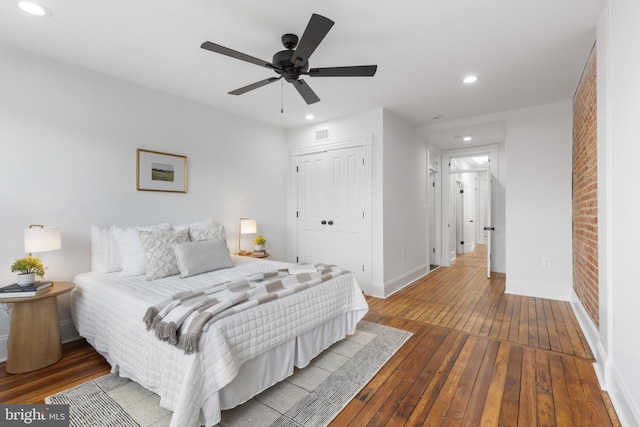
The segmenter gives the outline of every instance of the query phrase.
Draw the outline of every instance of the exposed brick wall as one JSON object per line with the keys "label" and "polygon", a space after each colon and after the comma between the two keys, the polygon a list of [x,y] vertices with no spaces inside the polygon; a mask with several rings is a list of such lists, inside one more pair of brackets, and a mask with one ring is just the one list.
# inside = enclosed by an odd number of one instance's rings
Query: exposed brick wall
{"label": "exposed brick wall", "polygon": [[598,262],[597,159],[597,90],[596,48],[594,45],[588,60],[573,100],[573,198],[572,202],[573,212],[573,287],[582,304],[594,323],[599,327],[599,295]]}

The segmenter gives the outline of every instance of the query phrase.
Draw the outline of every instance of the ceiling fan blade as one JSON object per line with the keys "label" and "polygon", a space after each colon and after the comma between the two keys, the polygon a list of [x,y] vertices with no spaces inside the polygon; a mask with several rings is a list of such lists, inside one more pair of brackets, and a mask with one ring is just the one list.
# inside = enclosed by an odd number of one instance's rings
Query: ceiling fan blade
{"label": "ceiling fan blade", "polygon": [[272,77],[267,79],[266,79],[243,87],[227,93],[229,94],[236,95],[240,95],[250,91],[261,87],[279,80],[283,77]]}
{"label": "ceiling fan blade", "polygon": [[302,97],[305,101],[309,105],[320,101],[320,99],[305,81],[300,79],[301,80],[296,80],[292,82],[292,83]]}
{"label": "ceiling fan blade", "polygon": [[313,14],[304,32],[292,57],[291,61],[295,67],[301,67],[308,62],[309,58],[335,23],[333,21],[323,16],[317,14]]}
{"label": "ceiling fan blade", "polygon": [[277,69],[276,66],[268,62],[251,56],[217,44],[207,41],[201,44],[201,48],[217,53],[241,60],[261,66],[272,69]]}
{"label": "ceiling fan blade", "polygon": [[306,74],[312,77],[369,77],[374,76],[377,70],[377,65],[368,65],[364,66],[352,66],[338,67],[316,68],[309,69],[309,70]]}

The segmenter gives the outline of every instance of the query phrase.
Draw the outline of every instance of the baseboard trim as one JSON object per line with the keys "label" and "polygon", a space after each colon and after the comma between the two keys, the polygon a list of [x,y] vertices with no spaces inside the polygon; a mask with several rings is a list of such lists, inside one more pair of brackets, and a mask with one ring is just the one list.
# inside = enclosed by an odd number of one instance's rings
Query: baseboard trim
{"label": "baseboard trim", "polygon": [[600,385],[603,390],[608,390],[607,380],[609,377],[607,369],[607,365],[609,358],[607,352],[600,339],[599,330],[586,311],[574,289],[572,289],[570,302],[572,309],[585,336],[588,344],[595,357],[594,368]]}
{"label": "baseboard trim", "polygon": [[571,294],[569,291],[563,292],[552,291],[542,292],[532,292],[531,290],[539,291],[539,286],[536,286],[536,283],[530,282],[509,280],[508,275],[507,278],[505,293],[524,296],[570,302],[571,300]]}
{"label": "baseboard trim", "polygon": [[571,306],[596,360],[593,365],[597,377],[601,388],[607,391],[618,416],[619,420],[623,426],[634,427],[640,427],[640,411],[631,396],[621,376],[618,372],[605,347],[600,338],[599,330],[589,316],[574,290],[572,288],[571,297]]}
{"label": "baseboard trim", "polygon": [[384,299],[390,296],[428,274],[430,270],[428,265],[423,265],[418,267],[384,283]]}
{"label": "baseboard trim", "polygon": [[615,366],[611,366],[610,370],[611,374],[610,386],[607,391],[618,416],[618,418],[622,426],[629,427],[640,427],[640,410],[633,400],[629,391],[624,382],[623,378],[615,368]]}

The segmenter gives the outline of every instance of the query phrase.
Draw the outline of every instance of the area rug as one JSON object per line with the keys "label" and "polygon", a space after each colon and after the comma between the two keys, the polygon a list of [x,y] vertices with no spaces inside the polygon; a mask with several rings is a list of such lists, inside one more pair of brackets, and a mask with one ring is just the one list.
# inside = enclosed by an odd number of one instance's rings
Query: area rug
{"label": "area rug", "polygon": [[[409,332],[364,321],[360,321],[355,334],[335,344],[317,357],[305,369],[296,369],[293,375],[245,403],[233,409],[222,412],[221,427],[245,427],[326,426],[373,377],[412,334]],[[159,397],[136,383],[113,374],[109,374],[46,398],[46,404],[70,404],[70,427],[154,427],[169,426],[172,413],[159,406]]]}

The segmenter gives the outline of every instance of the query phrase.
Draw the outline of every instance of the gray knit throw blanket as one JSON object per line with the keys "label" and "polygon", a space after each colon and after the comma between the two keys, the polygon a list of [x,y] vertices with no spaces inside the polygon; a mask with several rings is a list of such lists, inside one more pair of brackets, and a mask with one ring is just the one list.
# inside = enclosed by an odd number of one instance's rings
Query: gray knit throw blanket
{"label": "gray knit throw blanket", "polygon": [[316,264],[312,266],[314,271],[295,274],[290,274],[288,269],[284,269],[251,275],[244,278],[209,286],[201,289],[176,293],[169,298],[148,308],[143,320],[148,330],[154,330],[157,338],[181,349],[187,354],[199,351],[200,336],[208,329],[208,325],[220,319],[276,299],[282,298],[320,284],[340,275],[347,273],[348,271],[332,265]]}

